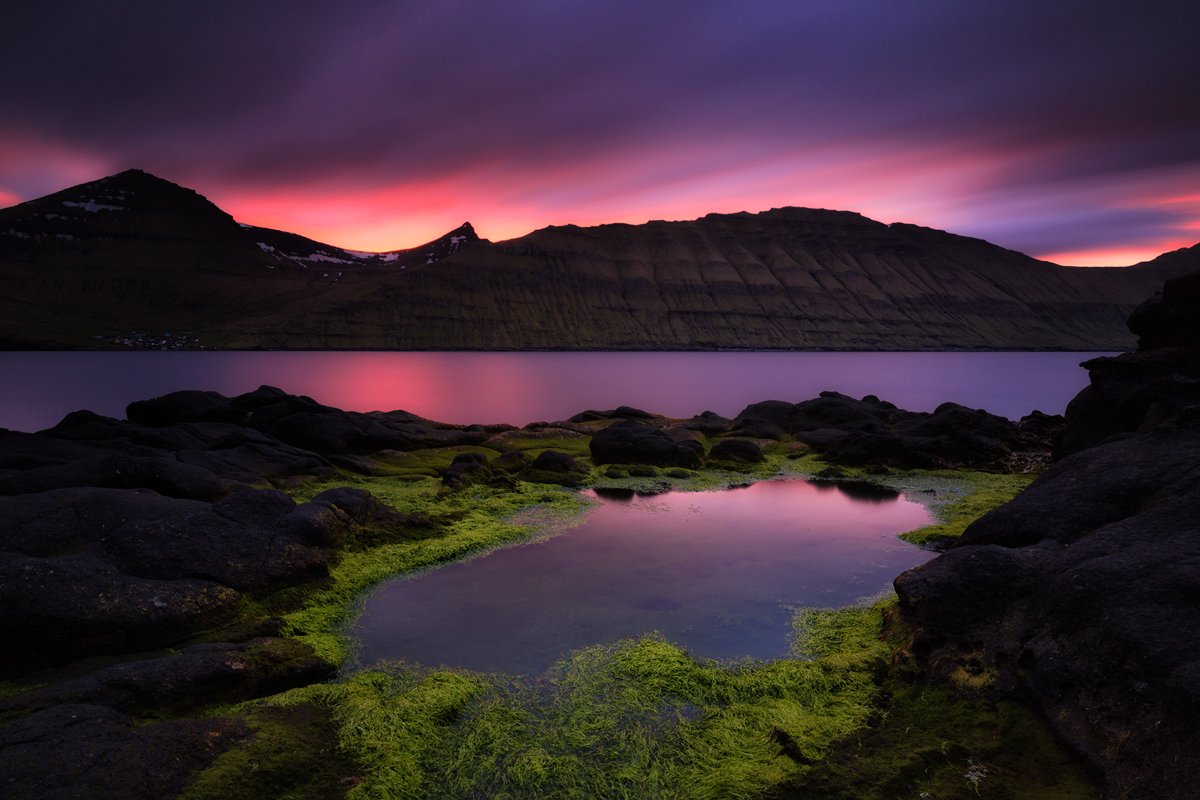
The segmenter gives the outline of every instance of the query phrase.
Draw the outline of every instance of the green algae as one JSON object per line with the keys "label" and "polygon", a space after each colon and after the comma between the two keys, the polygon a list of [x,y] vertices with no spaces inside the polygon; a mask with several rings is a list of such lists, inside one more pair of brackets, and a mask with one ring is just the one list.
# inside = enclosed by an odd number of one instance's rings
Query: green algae
{"label": "green algae", "polygon": [[[593,798],[908,797],[910,784],[931,797],[967,797],[963,790],[986,797],[1095,798],[1095,787],[1028,709],[1009,701],[988,705],[962,699],[949,687],[932,684],[907,653],[908,632],[896,621],[891,597],[869,606],[829,611],[802,609],[794,616],[794,657],[768,662],[723,663],[695,659],[655,634],[584,649],[565,657],[545,678],[529,681],[504,675],[390,664],[242,705],[233,711],[265,725],[259,738],[226,754],[189,789],[188,800],[213,796],[326,796],[269,790],[266,783],[246,783],[249,763],[263,764],[258,742],[282,742],[293,734],[260,716],[298,707],[325,709],[336,730],[338,763],[360,765],[336,786],[353,798]],[[343,482],[371,492],[402,513],[422,512],[450,520],[439,538],[394,543],[343,555],[330,582],[308,596],[302,609],[285,615],[286,632],[316,648],[330,663],[353,663],[343,628],[366,589],[400,573],[431,568],[533,537],[552,535],[584,519],[589,502],[567,489],[521,482],[512,490],[479,486],[446,495],[436,480],[402,481],[363,477]],[[875,474],[845,469],[843,478],[888,486],[928,505],[939,522],[918,531],[935,540],[1020,491],[1031,477],[954,472]],[[748,472],[650,469],[633,476],[626,465],[609,465],[595,473],[591,486],[652,492],[712,490],[769,478],[812,478],[827,467],[815,456],[778,446]],[[325,756],[297,744],[301,754],[288,768],[276,762],[263,774],[279,776]],[[448,465],[459,447],[422,457],[432,466]],[[328,484],[293,489],[297,501],[310,499]]]}
{"label": "green algae", "polygon": [[286,706],[264,705],[246,708],[220,710],[226,713],[235,713],[243,719],[250,731],[249,738],[221,755],[178,795],[178,800],[228,800],[232,798],[271,798],[277,800],[331,800],[344,797],[348,789],[357,783],[362,766],[340,747],[332,708],[326,705],[305,703]]}
{"label": "green algae", "polygon": [[755,798],[815,798],[970,797],[1097,798],[1088,776],[1027,708],[1008,699],[992,704],[963,700],[948,687],[933,684],[906,653],[908,631],[895,620],[894,597],[870,605],[833,611],[805,609],[796,614],[795,658],[731,664],[697,659],[655,635],[586,648],[566,656],[545,679],[524,682],[506,675],[386,664],[333,683],[305,687],[243,705],[248,712],[306,704],[329,708],[337,723],[342,755],[362,765],[349,798]]}
{"label": "green algae", "polygon": [[845,624],[826,632],[828,615],[814,615],[808,623],[837,648],[818,662],[795,659],[733,664],[697,660],[655,635],[577,650],[557,665],[547,680],[522,683],[502,674],[486,675],[459,670],[423,671],[402,665],[361,673],[338,683],[299,688],[247,707],[317,703],[334,707],[344,751],[362,762],[367,780],[349,794],[355,798],[489,798],[580,797],[709,798],[754,797],[795,770],[790,761],[780,759],[771,732],[784,727],[800,749],[814,758],[859,726],[870,705],[872,664],[889,651],[877,637],[881,611],[863,608],[857,618],[870,620],[867,632],[853,635]]}

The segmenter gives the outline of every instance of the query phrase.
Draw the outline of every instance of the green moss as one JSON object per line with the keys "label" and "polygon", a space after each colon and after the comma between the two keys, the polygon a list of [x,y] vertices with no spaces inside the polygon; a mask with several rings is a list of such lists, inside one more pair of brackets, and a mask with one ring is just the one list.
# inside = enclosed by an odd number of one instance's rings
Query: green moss
{"label": "green moss", "polygon": [[502,452],[528,452],[535,456],[541,452],[550,449],[570,454],[574,456],[586,456],[590,455],[589,445],[591,440],[589,436],[547,438],[530,436],[521,436],[515,431],[513,436],[504,438],[495,442],[495,450]]}
{"label": "green moss", "polygon": [[889,598],[870,607],[797,613],[796,658],[734,664],[700,661],[655,635],[583,649],[560,662],[546,679],[530,682],[457,670],[425,671],[399,666],[361,673],[343,682],[297,689],[263,702],[275,705],[327,704],[334,709],[343,750],[364,764],[364,782],[351,791],[351,798],[592,798],[909,797],[926,790],[936,797],[967,797],[978,788],[982,797],[1096,798],[1086,775],[1027,709],[1007,701],[992,707],[960,700],[949,688],[929,685],[898,644],[906,633],[896,625],[886,632],[883,623],[892,617]]}
{"label": "green moss", "polygon": [[[941,798],[979,789],[984,797],[1095,798],[1086,778],[1027,710],[1008,702],[990,708],[961,700],[948,687],[926,686],[924,675],[908,662],[902,631],[882,632],[886,602],[873,607],[796,613],[795,658],[732,665],[698,660],[655,635],[589,648],[571,654],[544,679],[524,682],[506,675],[382,666],[336,683],[309,686],[245,706],[251,716],[293,706],[329,708],[336,723],[340,752],[362,765],[350,798],[578,798],[908,797],[910,784]],[[332,663],[342,663],[348,650],[342,631],[364,589],[397,574],[432,567],[522,539],[580,521],[587,502],[571,491],[521,482],[515,491],[476,486],[452,495],[439,494],[440,482],[363,478],[349,480],[404,513],[418,512],[448,520],[441,538],[398,542],[344,555],[329,582],[304,596],[303,609],[285,616],[286,630]],[[846,469],[847,478],[888,485],[928,504],[940,518],[930,539],[1017,494],[1030,477],[936,472],[878,476]],[[779,446],[750,471],[671,471],[638,477],[622,464],[602,468],[593,484],[650,491],[715,489],[770,477],[808,477],[825,467],[817,457]],[[228,753],[194,785],[223,787],[248,765],[252,743],[239,754]],[[461,448],[443,448],[424,462],[447,464]],[[298,501],[327,487],[303,486],[292,491]],[[1019,788],[1005,795],[998,776]]]}
{"label": "green moss", "polygon": [[329,706],[305,703],[286,706],[261,705],[241,714],[252,732],[251,737],[228,750],[198,776],[179,796],[179,800],[227,800],[231,798],[260,798],[321,800],[344,797],[348,789],[358,782],[362,766],[344,753],[338,744],[338,725]]}
{"label": "green moss", "polygon": [[[858,726],[871,692],[869,665],[888,649],[869,633],[858,637],[830,634],[844,648],[819,663],[794,660],[730,665],[697,660],[659,638],[649,637],[583,649],[559,664],[548,681],[524,684],[502,675],[478,675],[462,671],[422,673],[402,668],[362,673],[342,683],[302,688],[273,699],[273,703],[322,702],[335,706],[344,748],[366,764],[368,780],[351,794],[361,798],[675,797],[751,797],[786,776],[792,767],[778,760],[769,733],[785,725],[804,751],[816,756]],[[871,632],[878,631],[879,610],[860,612],[872,620]],[[824,631],[825,617],[817,614],[808,623]]]}
{"label": "green moss", "polygon": [[873,479],[879,483],[904,492],[908,499],[925,503],[937,520],[935,524],[900,534],[900,538],[913,544],[930,546],[960,537],[967,526],[984,514],[1013,499],[1035,479],[1037,475],[1023,474],[998,474],[978,472],[931,472],[908,473],[903,476]]}

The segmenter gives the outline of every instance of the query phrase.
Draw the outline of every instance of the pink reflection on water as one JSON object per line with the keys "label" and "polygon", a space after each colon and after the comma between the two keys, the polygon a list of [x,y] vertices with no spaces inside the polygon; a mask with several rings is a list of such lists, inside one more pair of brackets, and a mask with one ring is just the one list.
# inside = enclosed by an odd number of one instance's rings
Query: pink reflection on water
{"label": "pink reflection on water", "polygon": [[586,409],[629,405],[674,417],[688,417],[709,410],[732,418],[748,404],[770,399],[800,402],[829,389],[859,398],[871,393],[912,411],[931,411],[946,400],[1016,419],[1035,409],[1058,414],[1089,379],[1078,363],[1099,353],[1053,353],[607,352],[6,352],[0,355],[0,426],[29,432],[51,427],[68,413],[82,409],[122,419],[128,403],[183,389],[212,390],[231,397],[266,384],[350,411],[406,410],[431,419],[454,423],[514,423],[561,420]]}
{"label": "pink reflection on water", "polygon": [[787,653],[791,608],[798,606],[843,606],[886,589],[896,574],[926,561],[933,554],[898,541],[893,534],[929,523],[925,508],[896,494],[852,484],[769,481],[727,491],[615,497],[610,493],[587,493],[604,499],[583,525],[549,541],[509,548],[386,585],[369,597],[356,631],[364,665],[385,659],[531,674],[541,673],[565,651],[657,630],[702,658],[774,658]]}

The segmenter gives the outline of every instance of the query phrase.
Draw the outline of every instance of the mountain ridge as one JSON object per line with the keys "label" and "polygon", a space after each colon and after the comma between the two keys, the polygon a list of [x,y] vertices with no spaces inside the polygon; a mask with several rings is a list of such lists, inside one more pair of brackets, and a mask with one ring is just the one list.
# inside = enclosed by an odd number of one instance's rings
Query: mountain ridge
{"label": "mountain ridge", "polygon": [[758,213],[712,214],[689,221],[550,226],[501,243],[481,239],[468,223],[421,247],[377,253],[347,250],[283,231],[243,225],[197,193],[141,171],[131,170],[0,210],[0,276],[10,293],[0,301],[0,347],[117,347],[127,331],[185,332],[205,347],[304,349],[933,349],[1129,349],[1133,341],[1123,320],[1167,278],[1200,266],[1200,244],[1125,268],[1063,267],[972,238],[904,223],[883,224],[855,212],[787,207]]}

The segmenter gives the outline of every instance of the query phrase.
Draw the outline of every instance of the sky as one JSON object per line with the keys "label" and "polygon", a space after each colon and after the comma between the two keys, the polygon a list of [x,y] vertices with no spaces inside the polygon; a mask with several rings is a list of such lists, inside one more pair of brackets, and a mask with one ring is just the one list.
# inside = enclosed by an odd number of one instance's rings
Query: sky
{"label": "sky", "polygon": [[41,1],[6,9],[0,51],[0,208],[130,168],[140,168],[200,192],[242,222],[286,230],[349,249],[380,251],[417,246],[470,220],[481,236],[502,241],[548,225],[630,223],[795,206],[857,211],[882,222],[907,222],[974,236],[1060,264],[1129,265],[1200,240],[1200,3],[1015,0],[688,0],[603,0],[424,0],[169,3],[127,0],[100,3]]}

